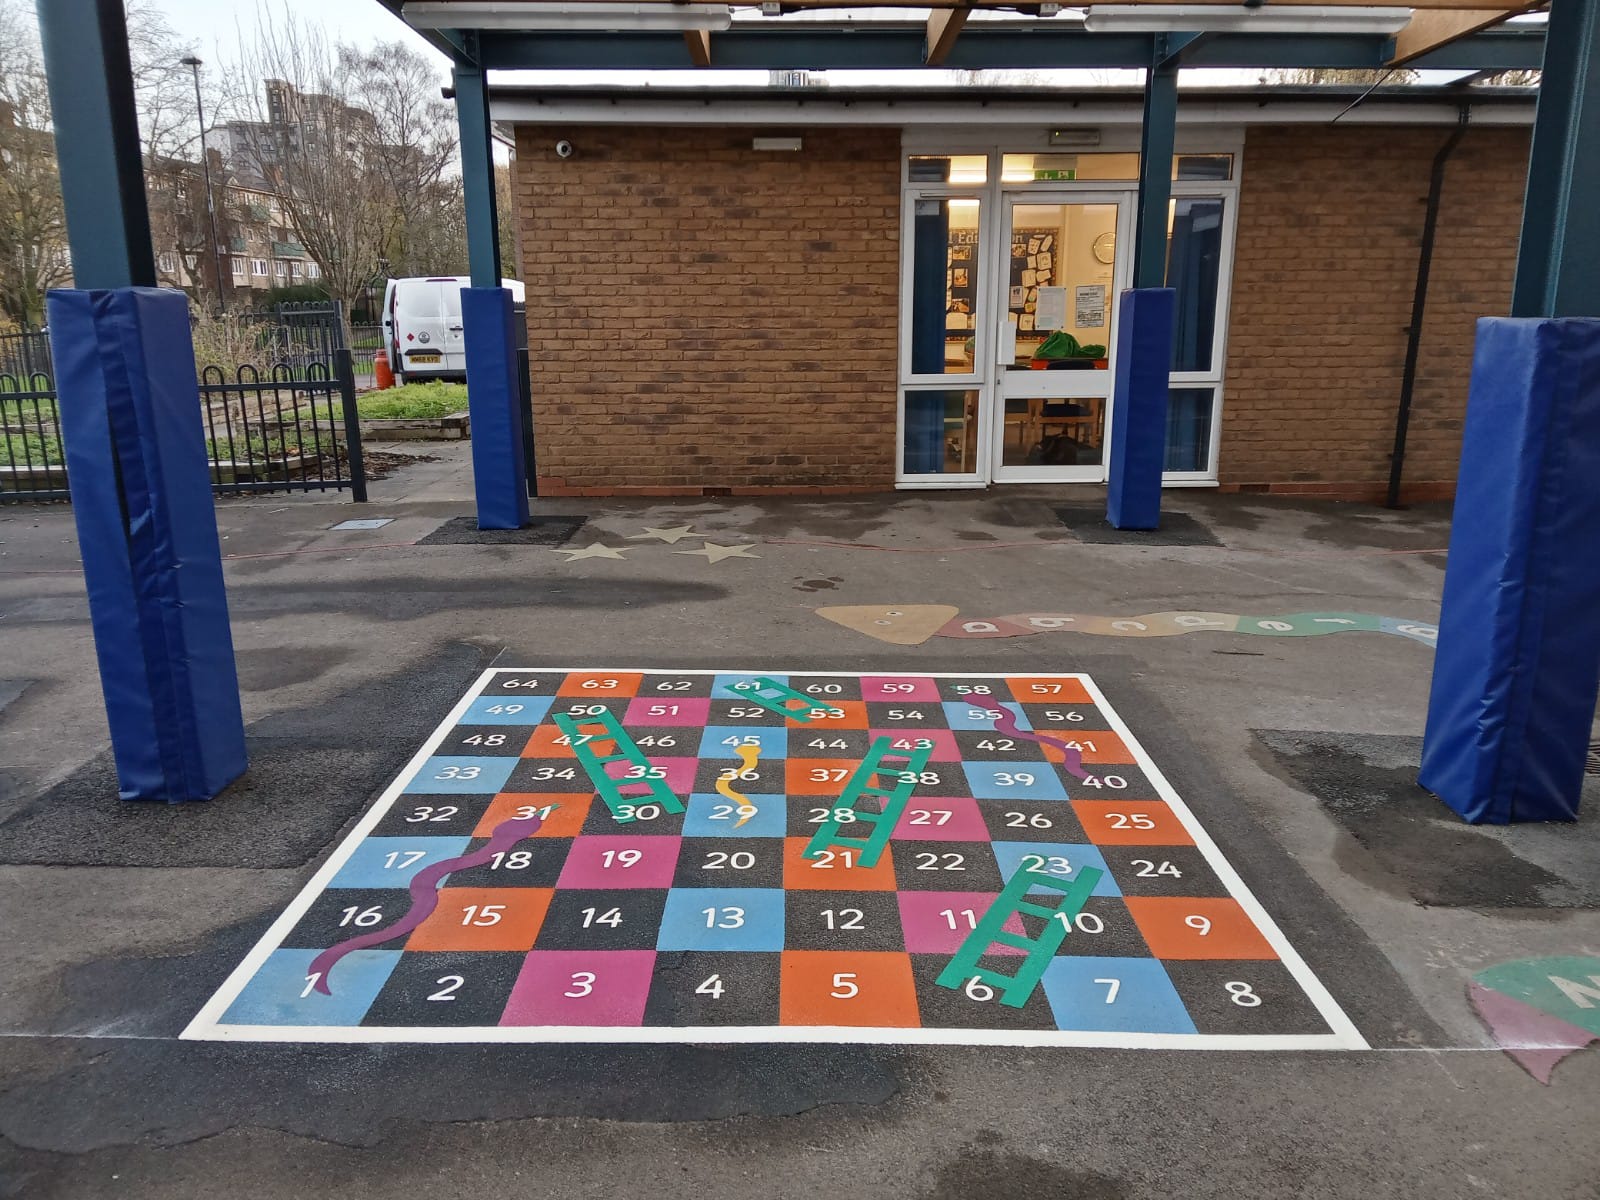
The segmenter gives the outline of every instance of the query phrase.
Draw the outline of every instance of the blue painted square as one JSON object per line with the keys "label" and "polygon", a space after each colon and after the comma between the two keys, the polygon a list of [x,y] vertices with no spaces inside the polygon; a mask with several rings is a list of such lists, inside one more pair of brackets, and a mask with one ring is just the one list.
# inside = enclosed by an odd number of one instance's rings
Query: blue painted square
{"label": "blue painted square", "polygon": [[[657,941],[657,951],[781,951],[784,946],[784,893],[782,889],[702,888],[673,888],[668,894]],[[708,918],[707,910],[715,910]]]}
{"label": "blue painted square", "polygon": [[789,677],[784,674],[742,673],[717,674],[714,680],[711,697],[718,699],[740,698],[749,694],[749,690],[735,690],[733,685],[744,683],[753,683],[761,679],[768,679],[789,686]]}
{"label": "blue painted square", "polygon": [[[1025,864],[1035,871],[1069,883],[1077,879],[1084,866],[1098,868],[1102,873],[1092,892],[1093,896],[1117,896],[1121,894],[1108,869],[1101,850],[1090,844],[994,841],[992,847],[1003,878],[1007,882],[1023,867],[1025,858],[1035,858],[1043,861]],[[1054,889],[1036,886],[1030,890],[1034,894],[1060,895]],[[1071,869],[1065,872],[1060,869],[1060,859],[1065,859]]]}
{"label": "blue painted square", "polygon": [[[697,754],[704,759],[737,759],[740,744],[753,744],[759,747],[759,762],[785,758],[788,730],[784,727],[764,726],[705,726]],[[753,743],[745,742],[748,737],[758,739]],[[725,739],[733,739],[733,744],[724,744]]]}
{"label": "blue painted square", "polygon": [[533,726],[542,722],[555,702],[554,696],[513,696],[496,695],[480,697],[474,700],[457,723],[467,725],[518,725]]}
{"label": "blue painted square", "polygon": [[716,793],[692,794],[688,801],[683,826],[683,837],[785,837],[787,820],[787,803],[785,795],[748,795],[749,804],[758,811],[736,829],[740,818],[735,803]]}
{"label": "blue painted square", "polygon": [[464,854],[472,840],[468,837],[380,836],[363,840],[329,883],[329,888],[405,888],[416,873],[431,864]]}
{"label": "blue painted square", "polygon": [[275,949],[219,1020],[223,1024],[331,1026],[357,1026],[402,956],[400,950],[362,949],[346,955],[329,971],[330,996],[315,992],[305,995],[310,964],[321,951],[316,949]]}
{"label": "blue painted square", "polygon": [[436,756],[428,758],[403,790],[409,793],[441,794],[446,793],[473,794],[492,794],[500,790],[520,760],[509,756]]}
{"label": "blue painted square", "polygon": [[1054,765],[1046,762],[968,762],[961,763],[970,789],[969,794],[976,799],[1010,800],[1068,800],[1068,795]]}
{"label": "blue painted square", "polygon": [[[1056,957],[1047,968],[1041,981],[1058,1027],[1063,1030],[1192,1034],[1197,1031],[1182,1001],[1160,962],[1152,958]],[[1114,997],[1111,983],[1096,980],[1116,981]]]}
{"label": "blue painted square", "polygon": [[991,697],[975,697],[966,701],[947,701],[942,703],[948,728],[955,730],[973,730],[994,731],[996,718],[989,714],[999,707],[1008,710],[1015,719],[1018,729],[1031,730],[1031,725],[1020,704],[1012,702],[996,704]]}

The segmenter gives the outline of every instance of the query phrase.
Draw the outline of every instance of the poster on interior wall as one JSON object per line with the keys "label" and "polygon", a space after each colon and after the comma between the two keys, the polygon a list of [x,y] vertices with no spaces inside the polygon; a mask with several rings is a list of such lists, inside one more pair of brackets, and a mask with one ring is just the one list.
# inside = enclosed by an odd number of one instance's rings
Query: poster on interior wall
{"label": "poster on interior wall", "polygon": [[[1080,328],[1103,327],[1106,323],[1107,288],[1103,285],[1082,285],[1075,289],[1076,326]],[[1065,289],[1059,289],[1063,294],[1063,305]]]}
{"label": "poster on interior wall", "polygon": [[1027,289],[1019,285],[1010,288],[1008,307],[1015,310],[1022,308],[1026,301],[1027,295]]}
{"label": "poster on interior wall", "polygon": [[1066,289],[1059,287],[1039,287],[1037,293],[1037,302],[1035,316],[1036,328],[1047,330],[1058,330],[1064,328],[1066,321]]}

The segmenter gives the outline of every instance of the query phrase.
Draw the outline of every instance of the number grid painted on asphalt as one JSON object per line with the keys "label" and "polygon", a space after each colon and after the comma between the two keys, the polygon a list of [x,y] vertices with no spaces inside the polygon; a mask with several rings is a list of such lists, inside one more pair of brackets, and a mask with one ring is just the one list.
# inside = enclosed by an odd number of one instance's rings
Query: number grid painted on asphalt
{"label": "number grid painted on asphalt", "polygon": [[[326,1042],[800,1041],[1260,1049],[1361,1049],[1364,1041],[1086,674],[867,674],[496,668],[486,672],[184,1031],[192,1039]],[[912,790],[881,855],[864,860],[848,839],[812,845],[819,829],[871,825],[854,817],[846,783],[883,738]],[[396,940],[349,951],[321,976],[307,974],[319,953],[398,923],[414,903],[407,884],[419,872],[482,848],[503,821],[541,817],[537,833],[444,877],[432,913]],[[1091,889],[1083,906],[1043,918],[1057,891],[987,923],[1006,935],[977,956],[966,943],[1012,878],[1025,870]],[[1016,975],[1021,944],[1051,944],[1046,919],[1063,922],[1059,946],[1021,1006],[1003,1005],[986,979]],[[995,732],[1006,711],[1019,729],[1062,739],[1080,752],[1087,779],[1067,773],[1058,747]],[[755,680],[811,697],[817,707],[795,715],[749,699]],[[947,969],[959,955],[982,969],[957,987]],[[619,729],[644,759],[604,741]]]}

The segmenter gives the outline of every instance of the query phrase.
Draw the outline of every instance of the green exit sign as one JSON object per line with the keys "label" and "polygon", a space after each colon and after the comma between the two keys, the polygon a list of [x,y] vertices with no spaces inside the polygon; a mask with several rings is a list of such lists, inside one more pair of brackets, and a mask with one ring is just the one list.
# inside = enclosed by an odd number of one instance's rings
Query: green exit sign
{"label": "green exit sign", "polygon": [[1034,181],[1076,181],[1076,169],[1041,169],[1033,172]]}

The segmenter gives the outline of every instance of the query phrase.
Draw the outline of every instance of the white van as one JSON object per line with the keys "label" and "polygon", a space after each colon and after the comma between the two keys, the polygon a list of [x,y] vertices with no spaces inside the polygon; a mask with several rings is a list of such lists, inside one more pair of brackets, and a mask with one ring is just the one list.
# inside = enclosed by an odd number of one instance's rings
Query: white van
{"label": "white van", "polygon": [[[460,289],[471,286],[469,276],[448,277],[417,277],[388,279],[384,299],[382,325],[385,344],[397,383],[433,378],[464,378],[466,369]],[[506,278],[502,284],[513,293],[514,300],[520,304],[525,300],[524,284]]]}

